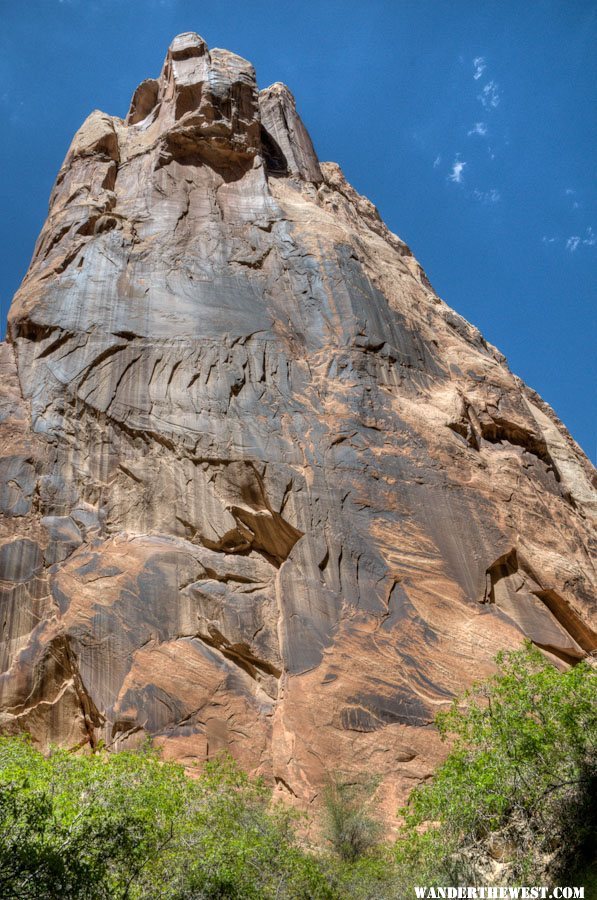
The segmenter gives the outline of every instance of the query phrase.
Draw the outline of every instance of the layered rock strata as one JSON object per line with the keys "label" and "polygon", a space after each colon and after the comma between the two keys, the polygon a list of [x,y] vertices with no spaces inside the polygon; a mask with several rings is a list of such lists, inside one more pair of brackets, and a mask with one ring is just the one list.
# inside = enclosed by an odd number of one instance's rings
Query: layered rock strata
{"label": "layered rock strata", "polygon": [[29,731],[41,745],[135,747],[148,733],[168,756],[192,764],[227,748],[245,766],[305,803],[314,799],[330,774],[378,773],[389,814],[414,783],[430,773],[441,755],[432,716],[474,678],[488,674],[496,651],[529,638],[561,666],[594,651],[595,573],[590,555],[595,498],[592,467],[548,406],[509,371],[503,356],[438,298],[407,246],[384,226],[374,206],[348,185],[336,164],[320,164],[289,90],[280,83],[258,93],[253,66],[231,52],[209,49],[195,33],[174,39],[159,78],[139,85],[125,120],[94,111],[78,132],[59,173],[30,269],[11,306],[7,340],[0,349],[0,583],[1,625],[0,726],[5,733]]}

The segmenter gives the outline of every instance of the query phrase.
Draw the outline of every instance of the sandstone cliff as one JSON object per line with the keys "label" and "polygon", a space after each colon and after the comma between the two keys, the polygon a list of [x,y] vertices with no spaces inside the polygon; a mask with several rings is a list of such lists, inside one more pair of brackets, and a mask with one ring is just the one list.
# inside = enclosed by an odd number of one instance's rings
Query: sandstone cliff
{"label": "sandstone cliff", "polygon": [[125,121],[94,111],[78,131],[59,174],[30,268],[11,308],[7,343],[0,345],[0,599],[1,607],[0,726],[6,733],[29,731],[42,744],[133,746],[150,733],[168,756],[191,764],[228,747],[246,769],[257,771],[303,802],[313,799],[330,773],[379,773],[389,813],[441,755],[431,723],[435,712],[472,679],[487,674],[496,651],[530,638],[561,666],[594,650],[595,574],[590,555],[595,496],[590,465],[548,406],[509,371],[503,356],[435,295],[418,262],[332,163],[320,164],[288,89],[280,83],[258,93],[253,66],[229,51],[209,50],[196,34],[183,34],[172,41],[160,76],[138,86]]}

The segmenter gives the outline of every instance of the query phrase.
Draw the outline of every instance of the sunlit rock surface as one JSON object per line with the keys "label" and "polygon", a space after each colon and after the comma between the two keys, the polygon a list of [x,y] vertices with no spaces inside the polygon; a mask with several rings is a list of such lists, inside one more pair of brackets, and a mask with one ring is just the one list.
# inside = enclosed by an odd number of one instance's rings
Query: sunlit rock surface
{"label": "sunlit rock surface", "polygon": [[548,407],[510,372],[502,355],[438,298],[406,245],[383,225],[374,206],[348,185],[336,164],[319,163],[290,91],[279,82],[259,94],[252,65],[226,50],[209,51],[201,37],[187,33],[172,41],[160,77],[140,84],[125,120],[94,111],[78,132],[59,174],[29,272],[11,307],[7,343],[0,345],[0,582],[1,624],[0,727],[7,733],[29,731],[40,744],[135,746],[149,733],[167,756],[191,764],[225,749],[303,803],[314,799],[331,773],[381,775],[380,797],[389,812],[437,762],[442,752],[431,724],[434,714],[471,680],[489,673],[495,652],[530,638],[562,666],[594,650],[595,575],[590,556],[595,495],[590,464]]}

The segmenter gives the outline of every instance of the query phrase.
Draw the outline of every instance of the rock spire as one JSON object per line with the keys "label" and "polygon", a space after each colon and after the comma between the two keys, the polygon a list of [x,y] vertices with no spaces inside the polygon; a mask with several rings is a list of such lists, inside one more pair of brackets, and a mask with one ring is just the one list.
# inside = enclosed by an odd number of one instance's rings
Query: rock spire
{"label": "rock spire", "polygon": [[510,372],[503,356],[435,294],[416,259],[333,163],[320,163],[288,89],[279,83],[259,93],[251,64],[231,52],[209,48],[197,34],[182,34],[171,43],[160,76],[138,86],[125,120],[94,111],[78,131],[59,173],[29,271],[11,306],[7,343],[0,345],[0,606],[0,726],[4,732],[29,731],[40,745],[131,747],[150,734],[167,756],[191,764],[226,749],[301,803],[314,799],[331,772],[380,774],[380,794],[390,816],[416,781],[430,774],[443,752],[429,723],[462,687],[489,672],[495,651],[529,638],[561,666],[594,651],[595,574],[590,555],[595,498],[591,466],[547,405]]}

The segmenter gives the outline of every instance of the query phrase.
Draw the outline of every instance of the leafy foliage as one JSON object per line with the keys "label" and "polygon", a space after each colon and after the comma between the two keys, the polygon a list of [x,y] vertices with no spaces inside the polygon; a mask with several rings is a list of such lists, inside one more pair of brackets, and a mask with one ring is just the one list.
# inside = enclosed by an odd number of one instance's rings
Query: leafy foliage
{"label": "leafy foliage", "polygon": [[187,779],[181,766],[162,762],[154,752],[106,754],[79,757],[57,749],[47,759],[24,740],[0,738],[0,896],[24,898],[150,898],[158,897],[180,900],[187,898],[332,898],[336,895],[316,859],[299,849],[294,837],[292,815],[279,807],[268,812],[269,793],[257,782],[252,781],[228,759],[208,764],[198,780]]}
{"label": "leafy foliage", "polygon": [[396,850],[399,864],[418,869],[420,883],[447,883],[488,881],[496,862],[507,869],[510,877],[528,881],[548,871],[564,875],[586,865],[590,846],[597,845],[595,811],[588,815],[597,782],[597,673],[586,661],[561,674],[530,643],[524,649],[497,655],[498,674],[468,691],[462,701],[455,700],[449,711],[438,715],[436,722],[443,737],[454,740],[451,752],[430,783],[415,789],[404,812],[406,824]]}
{"label": "leafy foliage", "polygon": [[324,796],[324,802],[326,825],[326,836],[337,856],[346,862],[353,862],[371,852],[379,843],[382,831],[380,823],[370,814],[371,797],[376,784],[362,784],[334,782],[327,789]]}
{"label": "leafy foliage", "polygon": [[181,806],[184,777],[178,767],[160,764],[154,754],[75,756],[59,750],[46,758],[25,741],[2,738],[0,742],[0,889],[2,896],[36,897],[55,896],[74,897],[129,896],[130,887],[145,866],[173,837],[173,820]]}

